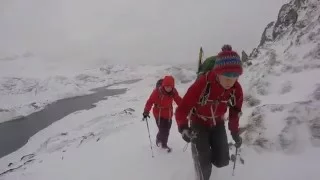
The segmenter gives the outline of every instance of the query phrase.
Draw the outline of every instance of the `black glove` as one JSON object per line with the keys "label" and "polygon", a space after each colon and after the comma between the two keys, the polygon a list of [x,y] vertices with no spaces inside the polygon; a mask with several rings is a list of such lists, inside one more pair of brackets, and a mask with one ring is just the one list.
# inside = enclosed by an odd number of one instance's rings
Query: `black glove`
{"label": "black glove", "polygon": [[186,126],[182,126],[184,127],[179,127],[179,132],[181,133],[183,140],[187,142],[187,143],[191,142],[192,139],[196,137],[194,132],[188,127]]}
{"label": "black glove", "polygon": [[235,142],[235,147],[238,148],[242,145],[242,139],[238,133],[233,133],[231,134],[233,139]]}
{"label": "black glove", "polygon": [[150,118],[149,113],[150,112],[143,112],[143,120],[149,118]]}

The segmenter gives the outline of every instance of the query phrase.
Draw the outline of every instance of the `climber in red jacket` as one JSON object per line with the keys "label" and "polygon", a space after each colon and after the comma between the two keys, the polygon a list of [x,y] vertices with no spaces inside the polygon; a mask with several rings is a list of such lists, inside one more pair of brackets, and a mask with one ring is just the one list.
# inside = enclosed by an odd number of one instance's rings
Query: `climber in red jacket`
{"label": "climber in red jacket", "polygon": [[172,107],[173,100],[175,101],[177,105],[179,105],[181,101],[181,96],[180,98],[179,94],[174,85],[175,84],[174,79],[172,76],[165,76],[162,81],[158,81],[159,85],[154,89],[146,103],[145,106],[143,114],[145,120],[148,116],[149,118],[149,113],[153,105],[153,114],[156,121],[156,123],[158,127],[158,133],[156,139],[156,143],[158,147],[161,142],[162,148],[171,149],[167,144],[170,131],[172,123],[173,111],[173,105]]}
{"label": "climber in red jacket", "polygon": [[[242,140],[239,134],[239,118],[241,111],[243,100],[243,95],[242,88],[238,81],[238,78],[243,72],[242,66],[239,55],[231,49],[224,49],[218,54],[214,67],[208,72],[200,76],[189,88],[178,107],[177,107],[175,115],[179,131],[186,142],[192,142],[192,155],[194,159],[196,173],[199,180],[209,180],[211,174],[212,164],[219,168],[228,165],[230,160],[228,143],[226,133],[224,116],[229,106],[229,117],[228,128],[231,132],[232,137],[235,142],[236,147],[241,147]],[[188,122],[188,118],[191,122],[189,127]]]}

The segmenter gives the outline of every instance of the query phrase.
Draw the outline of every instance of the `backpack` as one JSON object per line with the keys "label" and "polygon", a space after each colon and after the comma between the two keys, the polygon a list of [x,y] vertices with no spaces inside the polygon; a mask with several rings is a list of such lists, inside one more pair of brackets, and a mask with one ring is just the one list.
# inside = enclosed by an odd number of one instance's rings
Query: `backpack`
{"label": "backpack", "polygon": [[164,79],[159,79],[156,83],[156,88],[157,88],[161,87],[163,80]]}
{"label": "backpack", "polygon": [[216,58],[216,56],[213,56],[206,58],[204,62],[200,65],[198,72],[198,78],[201,74],[205,74],[213,68],[215,64]]}

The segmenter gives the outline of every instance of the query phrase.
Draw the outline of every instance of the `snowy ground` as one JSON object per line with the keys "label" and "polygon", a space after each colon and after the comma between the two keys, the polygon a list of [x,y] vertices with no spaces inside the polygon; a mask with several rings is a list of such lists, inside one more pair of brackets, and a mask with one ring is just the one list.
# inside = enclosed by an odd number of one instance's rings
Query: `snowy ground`
{"label": "snowy ground", "polygon": [[[155,157],[151,158],[151,153],[146,125],[141,119],[141,114],[145,101],[152,89],[158,76],[155,66],[154,71],[141,81],[130,85],[119,85],[114,87],[125,87],[130,88],[126,94],[108,98],[108,100],[99,102],[95,108],[74,113],[55,123],[32,137],[24,147],[0,160],[0,180],[13,180],[22,179],[27,180],[48,179],[113,179],[117,180],[132,179],[162,179],[177,179],[194,180],[194,175],[192,161],[189,146],[186,152],[182,152],[185,144],[177,131],[176,123],[173,123],[169,143],[173,148],[173,152],[168,154],[153,146]],[[268,87],[268,95],[262,95],[251,93],[259,102],[256,106],[251,107],[252,98],[246,101],[244,112],[241,122],[241,127],[249,124],[248,129],[244,134],[245,143],[240,152],[245,161],[245,165],[237,164],[235,176],[232,176],[232,164],[225,168],[213,170],[212,179],[237,179],[241,180],[254,179],[267,180],[271,179],[280,180],[286,179],[297,180],[303,179],[314,180],[318,179],[319,173],[317,164],[320,160],[318,154],[319,150],[320,126],[319,101],[303,102],[309,100],[316,85],[306,81],[298,76],[309,77],[319,75],[319,71],[310,71],[290,76],[284,76],[277,83],[290,81],[293,89],[284,91],[292,98],[286,97],[277,84]],[[182,79],[188,83],[177,82],[177,87],[182,96],[192,82],[187,82],[195,77],[191,73],[182,75],[176,72],[177,79]],[[153,144],[157,130],[152,118],[149,122]],[[246,88],[252,83],[256,83],[245,77],[240,79]],[[310,91],[302,91],[298,89],[301,83],[311,88]],[[298,102],[297,106],[292,102]]]}

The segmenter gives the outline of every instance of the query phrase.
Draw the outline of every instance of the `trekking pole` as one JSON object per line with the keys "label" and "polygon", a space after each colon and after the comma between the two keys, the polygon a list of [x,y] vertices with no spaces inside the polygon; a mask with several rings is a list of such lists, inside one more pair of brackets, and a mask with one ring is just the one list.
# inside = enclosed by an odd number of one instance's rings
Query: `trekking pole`
{"label": "trekking pole", "polygon": [[154,157],[152,145],[150,134],[148,123],[148,119],[146,117],[145,119],[146,123],[149,137],[150,142],[150,146],[152,155],[152,159]]}
{"label": "trekking pole", "polygon": [[184,152],[186,151],[189,144],[190,143],[186,143],[186,144],[183,149],[183,153]]}
{"label": "trekking pole", "polygon": [[238,153],[238,147],[236,147],[235,155],[234,158],[235,156],[234,161],[233,169],[232,176],[234,176],[235,167]]}

